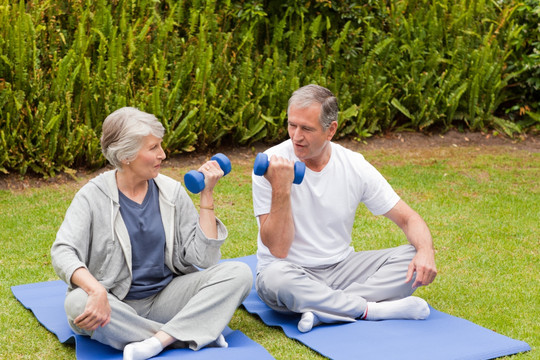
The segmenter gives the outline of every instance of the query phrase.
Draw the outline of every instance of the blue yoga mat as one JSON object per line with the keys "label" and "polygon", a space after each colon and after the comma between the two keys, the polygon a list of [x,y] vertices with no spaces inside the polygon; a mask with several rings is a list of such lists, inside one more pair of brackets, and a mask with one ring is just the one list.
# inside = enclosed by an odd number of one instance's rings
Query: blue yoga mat
{"label": "blue yoga mat", "polygon": [[[77,360],[122,359],[122,352],[93,340],[88,337],[75,334],[68,325],[63,305],[67,286],[63,281],[54,281],[14,286],[11,289],[14,295],[24,306],[32,311],[39,322],[46,328],[57,336],[60,342],[75,343]],[[175,349],[165,350],[155,358],[163,359],[210,360],[234,360],[243,359],[247,360],[260,359],[274,359],[262,346],[250,339],[240,331],[234,331],[227,327],[223,333],[229,346],[228,348],[204,348],[198,351],[193,351],[189,349]]]}
{"label": "blue yoga mat", "polygon": [[[419,360],[423,359],[436,360],[455,359],[469,360],[490,359],[531,350],[527,343],[509,338],[466,320],[432,309],[430,315],[426,320],[411,320],[359,321],[353,323],[318,326],[308,333],[302,333],[297,330],[298,316],[284,315],[274,311],[261,301],[253,288],[250,294],[243,304],[248,312],[258,315],[266,325],[281,327],[288,337],[298,340],[318,353],[335,360],[367,359],[398,359],[402,360],[409,359]],[[255,255],[236,259],[247,263],[255,275],[256,258]]]}
{"label": "blue yoga mat", "polygon": [[[431,314],[428,319],[420,321],[403,320],[369,321],[358,321],[354,323],[317,326],[309,333],[302,333],[297,330],[298,316],[283,315],[272,310],[261,301],[253,288],[243,304],[247,311],[258,315],[266,325],[282,327],[287,336],[297,340],[323,355],[336,360],[343,359],[431,359],[457,359],[470,360],[489,359],[531,350],[527,343],[509,338],[463,319],[452,316],[431,308]],[[74,334],[68,326],[63,307],[66,286],[61,280],[41,283],[22,285],[12,287],[13,294],[24,306],[32,311],[40,323],[56,335],[61,342],[76,342],[77,360],[104,359],[122,359],[121,352],[101,344],[86,337]],[[228,349],[206,348],[196,352],[186,349],[177,349],[164,351],[158,358],[215,359],[274,359],[266,350],[239,331],[233,331],[227,328],[224,334],[229,344]],[[230,260],[242,261],[249,265],[255,274],[256,257],[253,255]]]}

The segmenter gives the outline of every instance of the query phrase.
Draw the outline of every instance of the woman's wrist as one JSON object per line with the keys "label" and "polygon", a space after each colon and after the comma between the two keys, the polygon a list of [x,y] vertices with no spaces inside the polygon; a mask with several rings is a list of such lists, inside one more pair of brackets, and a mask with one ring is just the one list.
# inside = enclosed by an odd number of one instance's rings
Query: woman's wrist
{"label": "woman's wrist", "polygon": [[204,192],[204,190],[202,191],[205,193],[201,193],[200,202],[200,209],[209,210],[214,210],[214,203],[213,194],[210,190],[210,192]]}

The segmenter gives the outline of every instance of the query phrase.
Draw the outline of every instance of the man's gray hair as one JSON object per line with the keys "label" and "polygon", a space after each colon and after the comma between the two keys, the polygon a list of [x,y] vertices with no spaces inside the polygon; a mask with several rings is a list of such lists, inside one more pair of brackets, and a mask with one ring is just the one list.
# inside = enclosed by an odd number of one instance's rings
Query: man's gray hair
{"label": "man's gray hair", "polygon": [[314,103],[318,103],[321,104],[321,110],[319,120],[322,127],[326,130],[334,120],[337,122],[339,109],[337,99],[331,91],[319,85],[310,84],[296,90],[289,99],[287,113],[289,113],[289,109],[293,105],[300,108],[305,108],[310,106]]}
{"label": "man's gray hair", "polygon": [[156,137],[162,139],[165,131],[163,126],[154,115],[144,112],[132,107],[123,107],[110,114],[104,121],[102,128],[101,145],[103,154],[112,165],[117,168],[122,168],[122,161],[131,161],[135,159],[142,145],[143,138],[151,134]]}

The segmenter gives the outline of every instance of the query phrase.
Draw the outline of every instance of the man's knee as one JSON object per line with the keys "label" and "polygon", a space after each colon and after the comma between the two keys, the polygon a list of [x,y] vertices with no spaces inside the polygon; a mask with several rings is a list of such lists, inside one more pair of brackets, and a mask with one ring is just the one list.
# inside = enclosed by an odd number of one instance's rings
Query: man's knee
{"label": "man's knee", "polygon": [[298,270],[291,264],[285,261],[275,261],[264,268],[258,275],[258,283],[266,288],[279,289],[284,287],[289,286],[292,280],[296,276],[295,274]]}
{"label": "man's knee", "polygon": [[275,261],[267,266],[257,275],[256,284],[256,289],[259,296],[262,300],[275,310],[283,306],[281,299],[293,297],[296,289],[296,284],[295,279],[301,277],[302,270],[290,263],[285,261]]}
{"label": "man's knee", "polygon": [[408,244],[400,246],[398,248],[397,246],[395,254],[393,254],[393,257],[398,257],[402,259],[406,260],[410,262],[414,257],[416,254],[416,249],[413,245],[409,244]]}

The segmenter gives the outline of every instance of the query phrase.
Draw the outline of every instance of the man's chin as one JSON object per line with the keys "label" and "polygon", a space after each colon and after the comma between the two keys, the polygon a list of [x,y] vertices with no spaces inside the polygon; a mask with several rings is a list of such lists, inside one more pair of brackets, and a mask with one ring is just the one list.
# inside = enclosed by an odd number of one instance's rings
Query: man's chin
{"label": "man's chin", "polygon": [[296,157],[302,161],[306,158],[307,152],[305,147],[294,145],[294,152]]}

